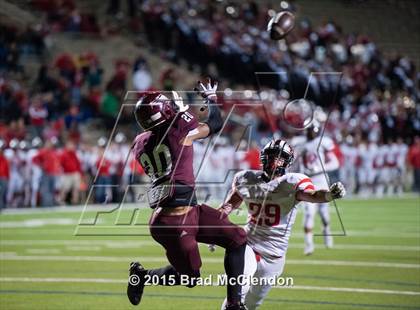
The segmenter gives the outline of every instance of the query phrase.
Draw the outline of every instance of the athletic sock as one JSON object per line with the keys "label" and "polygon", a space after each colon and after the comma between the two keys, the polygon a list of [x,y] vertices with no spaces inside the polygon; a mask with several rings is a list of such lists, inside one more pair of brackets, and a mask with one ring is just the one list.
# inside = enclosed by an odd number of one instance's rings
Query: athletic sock
{"label": "athletic sock", "polygon": [[[227,296],[228,304],[238,304],[241,300],[241,291],[242,287],[237,283],[238,277],[244,273],[244,266],[246,243],[236,248],[230,249],[226,249],[224,261],[224,265],[225,269],[228,279],[227,292]],[[235,284],[230,286],[229,279],[234,279]]]}
{"label": "athletic sock", "polygon": [[306,233],[304,235],[304,239],[305,245],[307,245],[308,246],[313,244],[313,233],[311,232]]}

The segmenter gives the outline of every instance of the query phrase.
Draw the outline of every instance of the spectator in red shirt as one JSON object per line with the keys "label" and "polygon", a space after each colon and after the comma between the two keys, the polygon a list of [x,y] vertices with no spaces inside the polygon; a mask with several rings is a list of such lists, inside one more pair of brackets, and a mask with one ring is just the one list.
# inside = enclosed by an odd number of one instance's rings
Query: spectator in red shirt
{"label": "spectator in red shirt", "polygon": [[9,165],[7,160],[3,153],[3,149],[5,145],[4,141],[0,139],[0,209],[3,209],[5,206],[5,198],[8,185],[9,175]]}
{"label": "spectator in red shirt", "polygon": [[60,74],[60,75],[70,81],[74,81],[75,76],[76,72],[76,65],[72,55],[68,53],[62,53],[56,58],[55,63],[55,67],[59,68]]}
{"label": "spectator in red shirt", "polygon": [[33,159],[33,163],[39,165],[42,170],[43,176],[42,174],[40,190],[41,194],[41,206],[51,206],[55,204],[55,191],[58,177],[61,172],[61,168],[60,159],[57,151],[54,146],[53,139],[45,141],[45,145]]}
{"label": "spectator in red shirt", "polygon": [[75,143],[71,140],[69,140],[59,155],[60,157],[60,162],[62,170],[60,194],[60,202],[64,202],[68,194],[71,193],[71,203],[76,205],[79,201],[81,180],[81,164],[76,152],[76,147]]}
{"label": "spectator in red shirt", "polygon": [[29,113],[30,123],[33,127],[36,136],[41,136],[42,134],[43,127],[45,126],[48,115],[48,111],[43,104],[42,100],[40,95],[37,95],[32,99],[32,103],[29,109]]}
{"label": "spectator in red shirt", "polygon": [[409,149],[407,157],[408,162],[413,169],[413,174],[414,178],[413,189],[414,192],[420,193],[420,137],[416,136],[414,140],[414,142]]}
{"label": "spectator in red shirt", "polygon": [[110,169],[112,164],[111,161],[104,156],[104,148],[101,148],[98,155],[98,158],[95,165],[97,169],[97,178],[94,185],[95,187],[95,201],[98,203],[106,203],[112,200],[112,191],[110,186],[111,184],[111,173]]}

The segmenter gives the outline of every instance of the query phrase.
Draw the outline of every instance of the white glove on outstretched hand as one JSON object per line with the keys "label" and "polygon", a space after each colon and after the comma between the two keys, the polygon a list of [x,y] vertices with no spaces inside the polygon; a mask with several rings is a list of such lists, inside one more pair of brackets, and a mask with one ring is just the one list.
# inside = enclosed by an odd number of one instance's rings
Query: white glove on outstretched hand
{"label": "white glove on outstretched hand", "polygon": [[217,92],[218,83],[216,82],[215,81],[212,86],[212,83],[212,82],[210,78],[208,78],[206,86],[200,81],[197,82],[197,86],[194,90],[198,92],[203,98],[215,101],[217,100],[216,90]]}
{"label": "white glove on outstretched hand", "polygon": [[342,198],[346,195],[346,191],[344,185],[340,182],[336,182],[330,186],[329,190],[333,199],[338,199]]}

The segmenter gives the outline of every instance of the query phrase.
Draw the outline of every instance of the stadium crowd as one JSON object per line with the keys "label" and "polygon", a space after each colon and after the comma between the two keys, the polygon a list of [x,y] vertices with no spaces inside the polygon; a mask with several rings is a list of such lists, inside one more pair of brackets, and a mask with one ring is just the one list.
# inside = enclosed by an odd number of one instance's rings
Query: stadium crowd
{"label": "stadium crowd", "polygon": [[[77,144],[70,139],[63,145],[59,145],[56,139],[46,139],[43,144],[41,138],[35,138],[29,143],[23,140],[12,139],[8,145],[0,141],[0,170],[1,206],[15,207],[28,206],[47,206],[65,204],[80,204],[89,198],[89,202],[104,203],[125,201],[134,203],[139,195],[145,189],[141,186],[148,183],[148,179],[130,152],[130,145],[123,133],[118,132],[107,148],[107,138],[99,138],[97,146],[81,142]],[[418,136],[409,148],[399,139],[396,143],[376,145],[365,140],[359,141],[348,140],[336,146],[336,152],[341,164],[339,170],[332,172],[331,178],[340,178],[346,185],[349,193],[367,196],[399,195],[405,190],[404,186],[411,184],[413,190],[420,193],[420,140]],[[229,186],[233,171],[240,169],[260,169],[259,154],[259,145],[253,141],[249,146],[244,139],[238,146],[227,136],[223,136],[210,146],[199,142],[195,144],[195,156],[194,161],[197,178],[197,187],[201,194],[210,194],[212,199],[221,199]],[[90,184],[94,184],[93,191],[89,194]],[[412,178],[407,174],[413,172]]]}
{"label": "stadium crowd", "polygon": [[[246,1],[230,5],[224,5],[202,1],[185,1],[177,0],[164,7],[161,1],[145,1],[142,8],[145,32],[151,44],[162,47],[169,57],[177,62],[181,59],[187,60],[190,65],[199,65],[203,74],[210,71],[209,63],[216,66],[217,76],[227,78],[232,85],[240,84],[253,89],[266,89],[287,90],[290,99],[305,98],[326,109],[337,108],[343,121],[347,122],[352,118],[360,118],[359,124],[372,123],[370,119],[372,113],[377,115],[383,132],[383,136],[387,141],[400,137],[408,139],[420,134],[419,109],[415,104],[419,99],[419,90],[420,76],[411,60],[398,55],[388,60],[372,41],[366,35],[350,34],[344,33],[340,26],[331,21],[317,27],[312,26],[309,20],[303,19],[284,42],[278,43],[271,40],[265,30],[269,19],[274,10],[262,3]],[[259,75],[255,72],[274,73]],[[369,131],[369,127],[362,130]]]}
{"label": "stadium crowd", "polygon": [[[150,45],[163,50],[166,58],[177,64],[186,60],[190,67],[198,66],[204,72],[212,71],[222,80],[221,86],[225,86],[224,101],[229,95],[229,89],[258,89],[262,105],[268,109],[270,119],[259,109],[242,108],[236,111],[238,118],[252,125],[251,145],[238,151],[235,145],[244,143],[237,135],[233,125],[228,127],[222,140],[217,142],[198,178],[201,183],[224,182],[227,172],[233,168],[259,168],[258,147],[274,132],[291,139],[296,133],[286,126],[283,112],[287,102],[302,97],[309,82],[306,99],[315,104],[324,116],[330,111],[325,133],[335,140],[341,164],[338,173],[351,192],[364,195],[400,193],[405,182],[411,184],[413,190],[420,192],[420,138],[419,75],[411,61],[401,55],[388,60],[370,39],[365,36],[344,33],[337,24],[328,22],[315,29],[305,18],[285,42],[272,43],[264,30],[272,9],[256,2],[242,2],[237,6],[226,6],[205,1],[177,1],[164,5],[162,1],[143,1],[138,16]],[[50,31],[100,32],[95,15],[81,15],[72,1],[66,1],[59,9],[50,7],[51,1],[36,1],[37,8],[47,12],[47,24],[29,27],[24,31],[0,26],[0,207],[30,206],[81,203],[87,198],[91,184],[96,185],[90,200],[98,203],[119,201],[123,197],[129,201],[137,199],[134,187],[124,196],[125,186],[144,181],[144,174],[129,155],[131,137],[120,133],[114,136],[103,157],[107,140],[101,137],[96,144],[88,143],[81,132],[81,125],[97,119],[108,129],[113,127],[130,77],[136,91],[144,91],[156,88],[170,90],[174,88],[174,68],[163,71],[159,82],[153,82],[147,60],[140,56],[132,63],[123,58],[115,60],[114,73],[108,81],[104,81],[104,70],[99,57],[91,52],[76,55],[65,53],[57,55],[52,61],[46,61],[44,55]],[[25,80],[25,58],[32,56],[39,57],[43,63],[34,84],[28,86]],[[206,147],[197,142],[196,163],[201,163]],[[284,74],[254,77],[257,72],[289,72]],[[311,72],[337,72],[342,74],[311,74]],[[232,103],[227,99],[223,107],[228,110]],[[133,124],[134,120],[127,114],[125,122]],[[217,196],[220,191],[214,190],[213,195]],[[115,4],[109,10],[117,10]]]}

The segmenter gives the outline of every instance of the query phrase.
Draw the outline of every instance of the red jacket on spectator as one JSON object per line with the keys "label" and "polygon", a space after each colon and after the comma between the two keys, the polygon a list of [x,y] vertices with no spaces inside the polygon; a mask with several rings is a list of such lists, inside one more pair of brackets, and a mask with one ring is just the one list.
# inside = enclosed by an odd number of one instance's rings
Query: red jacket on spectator
{"label": "red jacket on spectator", "polygon": [[334,147],[333,152],[336,156],[339,161],[340,166],[342,166],[344,163],[344,156],[339,145],[340,144],[334,143]]}
{"label": "red jacket on spectator", "polygon": [[77,155],[75,151],[70,149],[63,149],[60,155],[60,162],[64,173],[68,173],[68,174],[77,172],[81,173],[81,164]]}
{"label": "red jacket on spectator", "polygon": [[96,166],[98,170],[98,176],[110,176],[110,173],[111,163],[108,159],[104,158],[101,164],[101,158],[96,162]]}
{"label": "red jacket on spectator", "polygon": [[129,166],[130,168],[131,173],[134,174],[139,175],[143,175],[144,173],[144,171],[142,167],[137,160],[133,158],[130,162]]}
{"label": "red jacket on spectator", "polygon": [[411,166],[416,169],[420,169],[420,144],[418,143],[416,144],[414,144],[411,146],[407,155],[407,159]]}
{"label": "red jacket on spectator", "polygon": [[59,175],[61,171],[61,167],[59,155],[55,149],[48,148],[44,148],[39,151],[39,153],[33,158],[33,162],[41,167],[45,174],[48,175],[54,176]]}
{"label": "red jacket on spectator", "polygon": [[76,66],[72,55],[68,53],[63,53],[59,55],[58,55],[55,61],[55,64],[53,64],[61,70],[65,70],[71,72],[77,71],[76,70]]}
{"label": "red jacket on spectator", "polygon": [[261,165],[260,162],[260,153],[258,149],[256,148],[250,148],[248,152],[246,154],[244,158],[244,159],[249,165],[250,169],[257,170],[259,170]]}
{"label": "red jacket on spectator", "polygon": [[3,153],[0,153],[0,178],[7,179],[9,179],[9,165],[7,160]]}

